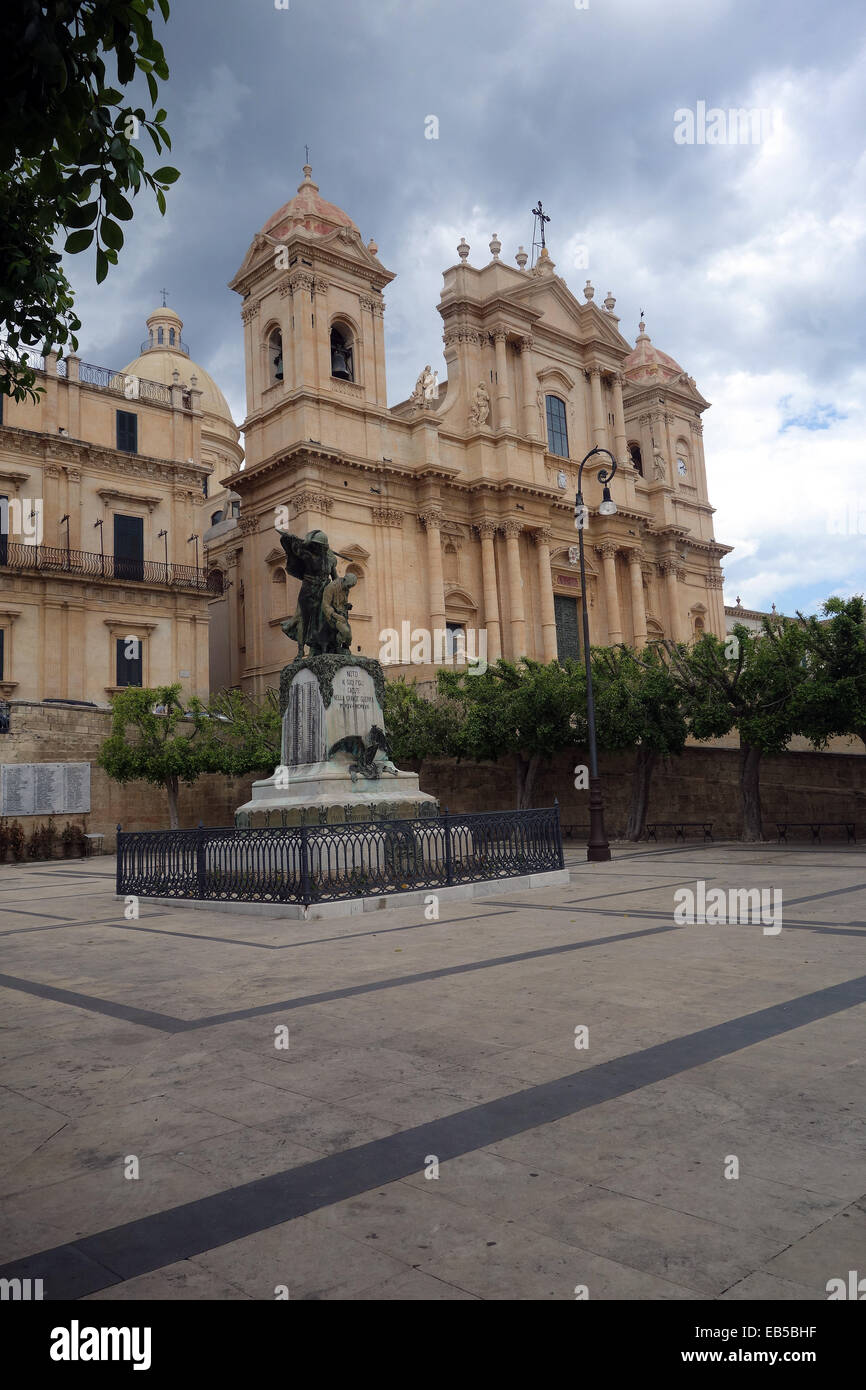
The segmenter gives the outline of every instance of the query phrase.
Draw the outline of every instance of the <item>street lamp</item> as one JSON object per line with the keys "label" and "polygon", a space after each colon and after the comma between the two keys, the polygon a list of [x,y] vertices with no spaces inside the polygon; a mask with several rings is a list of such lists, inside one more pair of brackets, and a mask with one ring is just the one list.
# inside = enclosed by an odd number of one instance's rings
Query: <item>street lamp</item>
{"label": "street lamp", "polygon": [[616,513],[617,507],[611,496],[609,484],[617,469],[617,463],[611,451],[596,445],[584,458],[580,464],[574,517],[579,539],[579,557],[582,604],[583,641],[587,688],[587,717],[590,767],[589,788],[590,835],[587,847],[587,860],[595,862],[610,861],[611,854],[604,827],[603,804],[599,774],[596,739],[594,696],[593,692],[583,534],[589,514],[582,492],[582,478],[584,466],[592,456],[604,454],[611,460],[612,468],[598,471],[597,479],[603,486],[603,499],[599,506],[599,515],[610,516]]}
{"label": "street lamp", "polygon": [[105,560],[104,551],[103,528],[104,523],[102,518],[94,522],[94,529],[99,527],[100,535],[100,558],[101,560],[100,571],[103,578],[105,574]]}
{"label": "street lamp", "polygon": [[167,548],[167,529],[163,529],[158,532],[158,538],[164,538],[165,560],[165,582],[168,583],[169,579],[168,553]]}
{"label": "street lamp", "polygon": [[199,561],[199,538],[196,534],[192,534],[188,539],[188,543],[195,542],[195,558],[196,580],[198,579]]}
{"label": "street lamp", "polygon": [[65,514],[60,519],[59,525],[66,525],[66,569],[70,569],[70,518],[69,514]]}

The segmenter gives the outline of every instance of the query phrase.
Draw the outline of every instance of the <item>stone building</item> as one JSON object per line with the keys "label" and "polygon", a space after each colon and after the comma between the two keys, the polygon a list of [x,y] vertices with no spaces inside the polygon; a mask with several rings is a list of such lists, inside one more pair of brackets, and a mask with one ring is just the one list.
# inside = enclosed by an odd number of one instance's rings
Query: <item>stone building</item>
{"label": "stone building", "polygon": [[[529,656],[545,661],[578,653],[582,605],[587,602],[592,643],[643,643],[649,636],[688,639],[704,631],[725,635],[720,559],[728,549],[714,539],[700,422],[707,403],[683,368],[653,345],[642,321],[634,348],[622,335],[611,294],[599,305],[589,281],[579,299],[558,274],[546,250],[531,269],[523,249],[508,266],[495,236],[480,265],[462,240],[439,297],[447,378],[440,386],[426,367],[410,399],[388,407],[382,294],[393,278],[347,213],[323,199],[307,165],[298,191],[257,233],[231,286],[242,297],[247,403],[244,468],[224,480],[233,492],[205,534],[210,564],[224,573],[224,596],[211,600],[212,685],[240,685],[256,691],[272,683],[294,652],[279,625],[294,610],[297,584],[286,577],[275,523],[299,533],[322,528],[359,579],[352,595],[354,641],[365,656],[381,656],[383,632],[446,631],[445,650],[486,632],[488,660]],[[597,443],[611,450],[619,465],[612,486],[616,515],[600,516],[597,469],[585,469],[587,586],[581,593],[573,514],[579,461]],[[429,677],[430,665],[410,663],[406,644],[388,673]]]}
{"label": "stone building", "polygon": [[73,355],[58,361],[53,354],[36,361],[43,392],[36,403],[0,400],[0,695],[21,700],[66,699],[106,704],[111,693],[125,686],[179,682],[186,694],[208,695],[208,585],[200,539],[208,477],[237,469],[243,456],[227,402],[207,373],[189,358],[178,315],[164,306],[150,314],[140,356],[120,371],[92,365]]}

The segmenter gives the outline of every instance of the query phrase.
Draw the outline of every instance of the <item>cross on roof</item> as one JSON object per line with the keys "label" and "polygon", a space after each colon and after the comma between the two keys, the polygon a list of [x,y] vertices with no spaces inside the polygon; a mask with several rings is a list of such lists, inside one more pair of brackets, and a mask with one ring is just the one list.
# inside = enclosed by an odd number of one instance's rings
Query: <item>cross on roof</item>
{"label": "cross on roof", "polygon": [[163,307],[166,307],[166,302],[168,290],[164,288],[159,291],[162,296],[162,301]]}

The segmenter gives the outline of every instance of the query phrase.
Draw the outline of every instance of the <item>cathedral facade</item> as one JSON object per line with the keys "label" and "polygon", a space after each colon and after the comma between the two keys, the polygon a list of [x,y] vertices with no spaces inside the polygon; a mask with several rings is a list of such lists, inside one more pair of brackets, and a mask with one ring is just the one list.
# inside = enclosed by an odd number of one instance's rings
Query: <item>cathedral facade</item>
{"label": "cathedral facade", "polygon": [[[307,165],[297,193],[257,233],[231,286],[242,298],[247,402],[244,467],[224,478],[226,496],[204,533],[209,566],[222,571],[223,596],[211,600],[211,686],[238,685],[256,693],[273,684],[295,651],[280,626],[294,611],[298,584],[286,575],[277,527],[301,534],[321,529],[358,580],[352,592],[353,643],[360,653],[389,661],[388,674],[428,679],[435,648],[413,640],[416,634],[445,634],[444,652],[484,649],[488,660],[577,656],[584,603],[593,645],[725,633],[720,560],[728,548],[715,541],[703,451],[701,417],[708,404],[684,369],[653,345],[642,321],[634,348],[621,334],[612,295],[599,305],[589,281],[579,299],[558,274],[546,249],[530,269],[523,249],[509,266],[495,237],[479,265],[463,240],[454,265],[445,270],[440,302],[447,380],[424,366],[412,397],[388,407],[384,334],[385,291],[393,276],[345,212],[323,199]],[[586,592],[581,591],[573,507],[580,461],[596,444],[610,450],[619,465],[611,486],[617,514],[599,515],[598,457],[584,471]]]}

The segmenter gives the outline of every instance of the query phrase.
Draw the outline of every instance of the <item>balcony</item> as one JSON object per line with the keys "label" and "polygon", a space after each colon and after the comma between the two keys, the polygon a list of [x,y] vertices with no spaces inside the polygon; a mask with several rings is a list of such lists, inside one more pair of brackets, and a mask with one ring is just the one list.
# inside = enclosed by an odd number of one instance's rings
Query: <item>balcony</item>
{"label": "balcony", "polygon": [[121,581],[193,590],[214,595],[223,593],[223,577],[221,573],[188,566],[125,558],[58,547],[24,545],[8,541],[5,536],[0,535],[0,569],[23,570],[62,574],[99,581]]}

